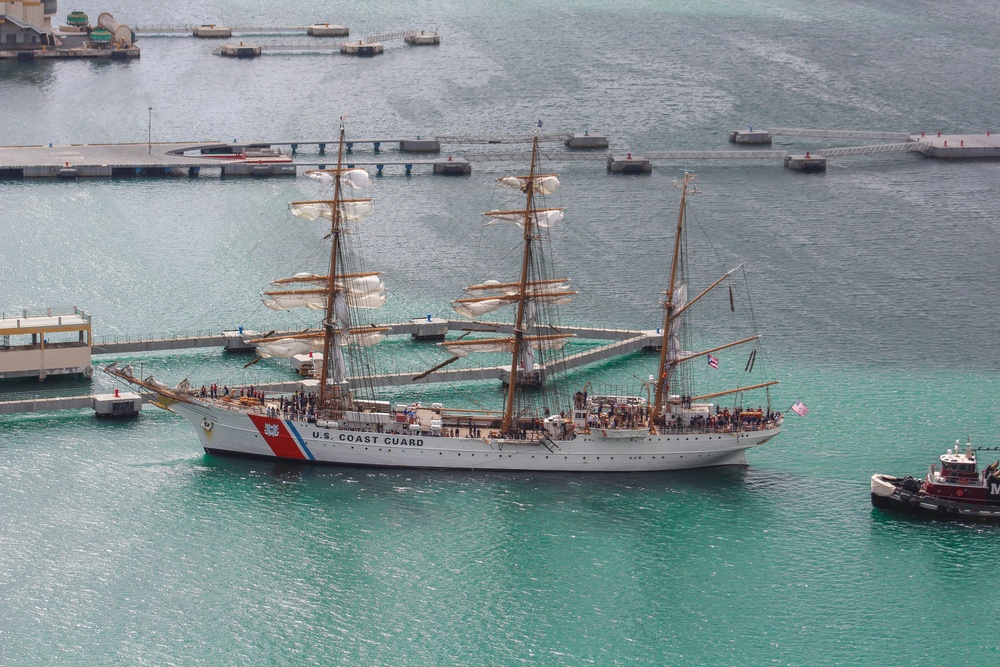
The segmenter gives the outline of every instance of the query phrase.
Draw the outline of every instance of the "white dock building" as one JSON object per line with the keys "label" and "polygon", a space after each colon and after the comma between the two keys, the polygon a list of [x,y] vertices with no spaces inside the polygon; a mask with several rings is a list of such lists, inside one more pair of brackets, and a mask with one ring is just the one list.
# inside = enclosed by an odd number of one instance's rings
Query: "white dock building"
{"label": "white dock building", "polygon": [[30,315],[25,311],[19,316],[0,316],[0,379],[27,377],[36,377],[43,381],[48,375],[81,374],[89,378],[92,374],[91,355],[92,336],[90,315],[74,307],[73,313],[55,314],[50,311],[42,315]]}

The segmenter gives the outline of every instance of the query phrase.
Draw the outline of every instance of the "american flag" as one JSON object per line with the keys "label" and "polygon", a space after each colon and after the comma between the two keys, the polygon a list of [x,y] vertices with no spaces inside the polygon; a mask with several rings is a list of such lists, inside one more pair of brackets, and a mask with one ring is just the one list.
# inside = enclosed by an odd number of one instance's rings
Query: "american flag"
{"label": "american flag", "polygon": [[709,354],[708,353],[707,358],[708,365],[713,368],[718,368],[718,359]]}
{"label": "american flag", "polygon": [[804,417],[808,413],[808,408],[803,404],[801,400],[797,400],[792,406],[791,408],[794,412],[800,416]]}

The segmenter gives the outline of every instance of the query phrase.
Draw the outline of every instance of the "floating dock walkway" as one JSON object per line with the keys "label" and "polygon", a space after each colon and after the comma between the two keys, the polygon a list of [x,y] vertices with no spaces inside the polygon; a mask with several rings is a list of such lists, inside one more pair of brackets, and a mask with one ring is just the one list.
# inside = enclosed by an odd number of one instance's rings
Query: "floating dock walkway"
{"label": "floating dock walkway", "polygon": [[[555,360],[546,366],[546,373],[559,372],[645,349],[656,349],[661,341],[656,331],[627,330],[581,327],[560,327],[561,332],[574,335],[582,339],[607,341],[607,344]],[[108,355],[195,348],[225,346],[235,332],[223,332],[218,334],[154,339],[101,340],[92,344],[92,354]],[[504,379],[508,366],[490,366],[473,368],[440,370],[429,374],[424,370],[411,372],[377,375],[369,380],[376,386],[403,386],[418,383],[475,381],[479,380]],[[87,395],[55,396],[40,395],[18,400],[0,401],[0,415],[63,410],[96,408],[100,404],[109,404],[135,400],[132,396],[111,401],[105,394],[100,397]],[[429,324],[451,331],[512,334],[513,325],[509,323],[476,322],[453,320],[435,320],[428,322],[421,318],[389,325],[392,335],[407,335],[420,338]],[[300,379],[260,384],[254,386],[269,393],[291,392],[314,386],[317,380]],[[253,336],[248,330],[246,336]],[[281,332],[272,335],[281,336]]]}
{"label": "floating dock walkway", "polygon": [[[326,54],[336,53],[362,57],[368,57],[384,54],[384,41],[402,40],[407,44],[413,46],[440,46],[440,35],[436,32],[428,32],[421,29],[369,36],[362,40],[328,43],[305,42],[285,43],[254,43],[241,41],[237,44],[224,44],[213,49],[211,54],[239,58],[253,58],[270,53],[287,54],[291,53]],[[328,27],[326,34],[334,36],[334,27]],[[340,35],[347,35],[347,30],[343,27]]]}
{"label": "floating dock walkway", "polygon": [[220,24],[209,24],[173,26],[164,25],[160,26],[134,26],[133,30],[137,36],[147,37],[166,36],[190,36],[204,38],[228,38],[234,35],[288,35],[299,34],[311,36],[336,37],[344,37],[349,35],[349,27],[326,23],[321,23],[306,26],[302,25],[288,26],[227,26]]}

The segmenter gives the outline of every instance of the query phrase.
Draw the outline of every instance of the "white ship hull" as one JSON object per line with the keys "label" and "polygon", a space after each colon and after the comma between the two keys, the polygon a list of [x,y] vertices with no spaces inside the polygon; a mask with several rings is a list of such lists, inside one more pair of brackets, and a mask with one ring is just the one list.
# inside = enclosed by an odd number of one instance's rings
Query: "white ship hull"
{"label": "white ship hull", "polygon": [[623,438],[604,437],[598,432],[578,435],[575,439],[552,441],[548,444],[506,441],[499,439],[367,432],[326,427],[304,421],[270,417],[198,403],[179,402],[169,406],[192,424],[206,452],[329,464],[384,467],[529,471],[624,472],[674,470],[723,465],[746,465],[745,451],[765,442],[780,431],[780,425],[769,429],[728,433],[691,432]]}

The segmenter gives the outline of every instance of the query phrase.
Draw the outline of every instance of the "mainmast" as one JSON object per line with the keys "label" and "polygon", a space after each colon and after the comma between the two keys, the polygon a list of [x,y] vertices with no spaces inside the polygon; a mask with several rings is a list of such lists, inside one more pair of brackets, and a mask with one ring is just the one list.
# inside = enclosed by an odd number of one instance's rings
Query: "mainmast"
{"label": "mainmast", "polygon": [[661,421],[669,377],[671,373],[671,362],[668,358],[671,332],[671,324],[674,308],[674,295],[680,258],[681,240],[685,213],[686,197],[688,186],[694,179],[694,174],[685,173],[682,189],[682,193],[675,236],[672,262],[664,310],[664,323],[662,328],[661,349],[657,373],[657,382],[651,424]]}
{"label": "mainmast", "polygon": [[[329,374],[329,365],[334,362],[331,350],[335,334],[334,307],[338,287],[336,278],[337,268],[337,257],[340,246],[340,236],[342,232],[340,203],[341,195],[341,174],[345,137],[345,126],[341,122],[338,149],[337,166],[334,179],[334,196],[331,206],[331,248],[328,277],[328,294],[323,329],[324,334],[323,357],[320,376],[319,401],[320,408],[341,408],[342,402],[341,390],[345,388],[340,384],[334,389],[332,399],[327,385]],[[340,378],[341,383],[346,378]]]}
{"label": "mainmast", "polygon": [[525,333],[523,329],[529,272],[534,234],[534,217],[533,202],[535,187],[536,164],[538,152],[538,136],[536,131],[533,140],[531,162],[527,187],[525,187],[526,199],[523,222],[523,234],[524,244],[517,311],[513,333],[514,337],[506,405],[502,419],[501,432],[506,434],[513,430],[513,421],[518,382],[518,365],[521,359]]}

